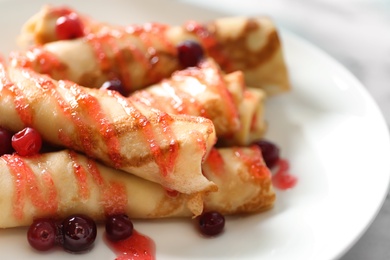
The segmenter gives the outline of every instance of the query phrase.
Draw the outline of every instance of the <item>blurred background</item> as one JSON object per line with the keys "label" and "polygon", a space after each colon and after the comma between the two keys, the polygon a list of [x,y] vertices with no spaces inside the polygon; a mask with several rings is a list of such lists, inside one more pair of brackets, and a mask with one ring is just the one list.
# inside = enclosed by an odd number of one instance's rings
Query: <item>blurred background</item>
{"label": "blurred background", "polygon": [[[390,0],[267,0],[242,0],[238,1],[220,0],[185,0],[193,4],[210,7],[232,14],[253,15],[270,15],[278,25],[304,38],[329,54],[341,63],[359,79],[371,94],[381,109],[388,126],[390,126]],[[390,199],[388,195],[383,207],[374,221],[363,236],[359,240],[340,260],[381,260],[390,259]]]}

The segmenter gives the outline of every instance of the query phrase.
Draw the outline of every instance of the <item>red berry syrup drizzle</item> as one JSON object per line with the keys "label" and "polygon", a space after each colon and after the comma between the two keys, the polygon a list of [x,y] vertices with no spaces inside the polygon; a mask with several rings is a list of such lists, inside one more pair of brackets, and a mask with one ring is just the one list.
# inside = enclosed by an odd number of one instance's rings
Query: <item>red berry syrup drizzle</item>
{"label": "red berry syrup drizzle", "polygon": [[88,159],[86,168],[83,167],[78,160],[76,152],[71,151],[69,154],[69,159],[71,160],[75,176],[77,180],[80,195],[86,200],[90,196],[90,192],[89,185],[87,179],[90,174],[95,184],[98,186],[100,195],[101,203],[104,209],[105,215],[115,214],[119,212],[124,212],[128,201],[127,200],[126,188],[123,184],[115,181],[105,182],[94,160]]}
{"label": "red berry syrup drizzle", "polygon": [[20,220],[24,218],[24,206],[28,199],[41,213],[45,213],[49,215],[55,215],[58,209],[58,204],[57,191],[56,189],[50,173],[46,170],[42,170],[42,177],[44,181],[45,190],[41,189],[37,178],[33,171],[26,163],[24,158],[16,154],[11,155],[7,154],[1,157],[6,163],[10,171],[14,178],[14,183],[15,187],[14,192],[13,214],[16,219]]}
{"label": "red berry syrup drizzle", "polygon": [[[236,120],[238,119],[238,112],[232,95],[229,91],[224,76],[218,68],[208,62],[199,62],[199,69],[189,69],[178,71],[173,74],[173,77],[178,76],[184,76],[197,78],[200,82],[204,82],[207,87],[218,95],[221,99],[225,101],[224,108],[230,116],[226,120],[230,120],[230,124],[234,125]],[[208,115],[202,115],[200,112],[199,115],[210,119],[211,117]],[[198,111],[205,111],[206,109],[205,107],[201,107]],[[210,80],[210,74],[214,76]]]}
{"label": "red berry syrup drizzle", "polygon": [[108,246],[116,253],[117,257],[115,260],[154,260],[157,258],[155,257],[156,249],[155,244],[153,240],[147,236],[146,236],[135,230],[133,230],[133,234],[126,239],[118,241],[111,241],[106,238],[105,240]]}
{"label": "red berry syrup drizzle", "polygon": [[14,101],[15,109],[19,116],[21,120],[25,125],[29,126],[31,125],[33,121],[32,112],[30,107],[25,105],[26,101],[23,95],[21,90],[15,86],[15,85],[9,78],[7,74],[7,71],[3,62],[4,62],[2,58],[0,58],[0,90],[5,92],[7,94],[5,95],[10,95]]}
{"label": "red berry syrup drizzle", "polygon": [[[215,148],[211,148],[210,152],[206,159],[207,164],[210,168],[213,173],[218,176],[222,176],[225,170],[225,163],[223,160],[222,156],[219,151]],[[206,174],[206,172],[203,173]]]}
{"label": "red berry syrup drizzle", "polygon": [[40,45],[36,46],[33,46],[28,49],[25,55],[15,51],[10,53],[10,60],[17,64],[18,67],[27,68],[32,68],[37,71],[43,74],[56,75],[57,78],[66,78],[67,72],[67,67],[57,56],[50,52],[46,50]]}
{"label": "red berry syrup drizzle", "polygon": [[[87,41],[94,51],[102,72],[113,78],[117,78],[121,80],[125,88],[127,93],[132,92],[133,88],[131,72],[128,67],[128,54],[141,65],[147,74],[145,78],[147,78],[150,84],[160,81],[166,75],[160,75],[157,70],[153,69],[159,62],[161,54],[154,45],[157,38],[167,52],[163,55],[170,55],[174,56],[176,51],[173,45],[167,40],[165,36],[168,26],[156,23],[149,23],[142,26],[132,25],[98,34],[90,34],[86,36]],[[137,37],[148,52],[146,54],[132,42],[131,37]],[[119,43],[125,41],[127,42],[127,49],[123,50]],[[109,52],[114,52],[113,57],[110,57]],[[117,68],[118,71],[114,73],[113,68]]]}
{"label": "red berry syrup drizzle", "polygon": [[253,143],[260,148],[264,160],[267,166],[273,173],[272,180],[274,187],[282,190],[286,190],[292,188],[296,185],[297,181],[297,177],[290,174],[290,168],[289,163],[287,160],[280,157],[280,150],[278,146],[274,143],[270,141],[265,139],[261,139]]}
{"label": "red berry syrup drizzle", "polygon": [[249,148],[252,150],[252,154],[250,155],[244,153],[243,149],[239,147],[235,148],[235,152],[236,156],[240,157],[243,162],[245,163],[248,168],[249,173],[254,177],[258,179],[270,178],[271,173],[269,169],[263,160],[262,157],[261,151],[258,146],[253,145]]}
{"label": "red berry syrup drizzle", "polygon": [[[194,114],[193,109],[198,113],[198,115],[206,118],[210,118],[205,107],[196,99],[186,91],[175,87],[175,81],[171,82],[169,80],[161,81],[161,88],[164,89],[164,95],[168,93],[171,96],[161,98],[160,94],[156,94],[152,92],[145,90],[139,90],[134,94],[130,95],[128,99],[136,102],[141,103],[147,106],[159,109],[159,110],[166,111],[168,105],[174,114]],[[174,73],[173,77],[181,77],[178,73]]]}
{"label": "red berry syrup drizzle", "polygon": [[284,190],[286,190],[294,187],[298,181],[297,177],[291,174],[290,173],[290,169],[289,162],[285,159],[281,158],[277,161],[276,166],[276,168],[272,177],[272,181],[274,186],[279,189]]}

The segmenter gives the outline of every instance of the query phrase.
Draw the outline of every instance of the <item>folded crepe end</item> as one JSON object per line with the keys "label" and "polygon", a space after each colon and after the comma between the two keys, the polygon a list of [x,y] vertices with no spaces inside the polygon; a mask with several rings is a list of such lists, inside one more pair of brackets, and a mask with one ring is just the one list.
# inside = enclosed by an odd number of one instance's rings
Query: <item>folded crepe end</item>
{"label": "folded crepe end", "polygon": [[189,195],[190,197],[188,201],[187,202],[187,206],[189,210],[193,213],[193,218],[194,218],[200,215],[203,211],[203,196],[201,193],[197,193],[195,194]]}

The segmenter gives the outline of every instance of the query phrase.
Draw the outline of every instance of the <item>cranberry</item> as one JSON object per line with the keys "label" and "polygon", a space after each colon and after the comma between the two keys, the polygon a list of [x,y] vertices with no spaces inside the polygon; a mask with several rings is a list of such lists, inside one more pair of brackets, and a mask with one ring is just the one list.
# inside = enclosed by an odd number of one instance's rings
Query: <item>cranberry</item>
{"label": "cranberry", "polygon": [[277,163],[279,161],[280,155],[280,151],[279,147],[272,142],[271,142],[267,140],[263,139],[256,142],[254,143],[259,146],[262,152],[262,155],[266,164],[269,168],[273,168]]}
{"label": "cranberry", "polygon": [[117,241],[125,239],[131,236],[133,232],[133,224],[127,215],[121,214],[117,214],[119,215],[113,215],[108,217],[106,221],[105,230],[106,228],[106,234],[107,238],[111,241]]}
{"label": "cranberry", "polygon": [[83,24],[79,17],[76,13],[73,12],[67,15],[61,16],[57,19],[55,29],[57,37],[60,40],[68,40],[78,38],[84,36]]}
{"label": "cranberry", "polygon": [[199,216],[198,218],[199,222],[198,222],[201,233],[208,236],[213,236],[218,234],[222,232],[224,228],[225,224],[225,219],[223,215],[218,212],[212,211],[208,212],[206,212]]}
{"label": "cranberry", "polygon": [[96,239],[97,231],[96,223],[89,217],[85,215],[80,214],[76,214],[68,217],[64,219],[62,223],[63,241],[63,246],[65,250],[72,252],[82,252],[90,249]]}
{"label": "cranberry", "polygon": [[50,219],[36,219],[28,229],[27,238],[30,245],[34,248],[40,251],[46,251],[52,248],[56,245],[57,234],[57,227],[54,220]]}
{"label": "cranberry", "polygon": [[102,84],[101,89],[104,89],[116,91],[120,93],[121,95],[125,96],[125,89],[122,83],[119,79],[115,79],[107,81]]}
{"label": "cranberry", "polygon": [[184,67],[191,67],[196,66],[199,62],[204,56],[204,51],[201,45],[198,42],[188,40],[178,44],[177,49],[178,53],[178,57],[180,64]]}
{"label": "cranberry", "polygon": [[12,144],[11,140],[12,136],[12,133],[9,131],[1,127],[0,128],[0,156],[4,155],[5,154],[9,154],[13,152]]}
{"label": "cranberry", "polygon": [[42,139],[39,133],[35,129],[28,127],[27,127],[12,136],[12,146],[18,154],[22,155],[23,156],[28,156],[33,155],[39,152],[42,146]]}

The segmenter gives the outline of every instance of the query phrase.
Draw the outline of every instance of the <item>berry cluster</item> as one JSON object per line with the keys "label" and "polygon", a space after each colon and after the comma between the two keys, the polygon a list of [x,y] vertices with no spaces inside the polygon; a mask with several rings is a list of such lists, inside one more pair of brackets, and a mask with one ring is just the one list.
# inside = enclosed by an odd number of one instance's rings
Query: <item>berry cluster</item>
{"label": "berry cluster", "polygon": [[[46,251],[58,246],[63,247],[66,251],[74,253],[80,253],[85,252],[91,249],[97,236],[97,227],[95,221],[88,216],[81,214],[75,214],[65,218],[61,223],[51,218],[44,218],[36,219],[29,228],[27,235],[28,243],[34,248],[40,251]],[[106,230],[107,238],[113,242],[125,239],[131,236],[133,232],[133,225],[130,219],[124,213],[107,217],[106,222]]]}

